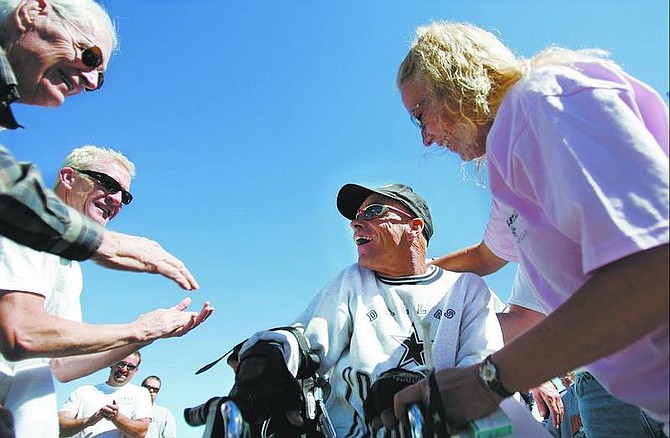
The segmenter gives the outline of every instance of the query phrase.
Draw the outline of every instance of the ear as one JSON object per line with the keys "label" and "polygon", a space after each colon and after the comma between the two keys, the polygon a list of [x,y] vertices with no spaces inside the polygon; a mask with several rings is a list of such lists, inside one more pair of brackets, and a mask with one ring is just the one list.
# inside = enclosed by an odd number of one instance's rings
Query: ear
{"label": "ear", "polygon": [[46,16],[50,11],[50,6],[47,0],[22,0],[16,8],[13,15],[14,23],[21,34],[34,27],[35,22],[39,16]]}
{"label": "ear", "polygon": [[72,190],[74,182],[76,178],[76,172],[73,168],[69,167],[63,167],[59,172],[58,176],[60,181],[60,185],[68,190]]}
{"label": "ear", "polygon": [[413,218],[409,223],[409,224],[411,231],[415,238],[418,238],[422,234],[425,224],[422,218]]}

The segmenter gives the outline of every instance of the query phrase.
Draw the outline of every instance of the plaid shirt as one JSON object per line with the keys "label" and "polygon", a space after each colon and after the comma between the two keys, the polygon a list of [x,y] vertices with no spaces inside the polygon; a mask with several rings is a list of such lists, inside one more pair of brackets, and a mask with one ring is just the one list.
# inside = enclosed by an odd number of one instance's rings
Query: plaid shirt
{"label": "plaid shirt", "polygon": [[[49,252],[72,260],[86,260],[100,246],[104,229],[98,224],[63,203],[54,192],[46,188],[35,165],[28,163],[18,163],[7,149],[0,145],[0,234],[22,244],[37,250]],[[9,105],[18,98],[15,76],[3,51],[0,47],[0,126],[13,130],[20,126],[15,120]]]}

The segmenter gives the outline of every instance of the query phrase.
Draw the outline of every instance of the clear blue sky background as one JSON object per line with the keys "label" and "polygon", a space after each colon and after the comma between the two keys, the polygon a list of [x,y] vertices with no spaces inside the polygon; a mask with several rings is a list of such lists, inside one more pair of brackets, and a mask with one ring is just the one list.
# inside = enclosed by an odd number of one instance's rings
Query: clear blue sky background
{"label": "clear blue sky background", "polygon": [[[431,206],[436,230],[428,250],[436,256],[480,240],[487,218],[489,194],[461,176],[460,161],[455,155],[422,148],[418,130],[410,123],[394,84],[396,69],[406,52],[416,26],[437,19],[465,20],[499,31],[505,41],[522,56],[530,56],[551,43],[572,48],[600,47],[611,51],[614,59],[666,96],[668,89],[668,0],[553,1],[545,0],[511,1],[400,1],[394,0],[334,1],[106,0],[104,4],[117,25],[121,40],[120,50],[110,64],[103,90],[71,98],[58,110],[14,105],[24,130],[3,133],[2,140],[20,159],[36,161],[50,183],[65,155],[73,148],[88,142],[121,150],[135,162],[139,172],[131,188],[136,200],[110,225],[112,229],[154,238],[186,262],[202,287],[191,295],[196,309],[209,299],[217,310],[207,323],[184,338],[161,340],[143,350],[144,358],[135,383],[151,373],[163,377],[164,387],[157,401],[171,409],[177,419],[180,437],[201,437],[204,428],[191,428],[182,421],[182,409],[230,391],[233,374],[224,364],[196,377],[194,371],[258,329],[289,323],[323,284],[357,258],[348,223],[335,209],[335,195],[347,181],[373,185],[404,181],[423,194]],[[187,294],[163,277],[105,270],[84,262],[85,288],[83,299],[84,319],[93,323],[127,322],[154,308],[171,306]],[[515,267],[509,266],[488,280],[501,299],[506,299]],[[59,404],[79,384],[101,382],[109,376],[106,369],[78,382],[58,387]]]}

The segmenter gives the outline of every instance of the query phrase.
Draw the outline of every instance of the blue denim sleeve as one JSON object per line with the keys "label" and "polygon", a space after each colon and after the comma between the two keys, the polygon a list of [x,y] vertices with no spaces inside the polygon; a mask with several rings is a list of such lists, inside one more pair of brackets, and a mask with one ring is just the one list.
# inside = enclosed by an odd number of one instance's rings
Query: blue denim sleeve
{"label": "blue denim sleeve", "polygon": [[89,258],[101,244],[104,229],[100,225],[64,204],[53,191],[46,188],[37,169],[34,164],[17,162],[7,149],[0,145],[0,234],[34,249],[51,253],[73,260],[84,260]]}

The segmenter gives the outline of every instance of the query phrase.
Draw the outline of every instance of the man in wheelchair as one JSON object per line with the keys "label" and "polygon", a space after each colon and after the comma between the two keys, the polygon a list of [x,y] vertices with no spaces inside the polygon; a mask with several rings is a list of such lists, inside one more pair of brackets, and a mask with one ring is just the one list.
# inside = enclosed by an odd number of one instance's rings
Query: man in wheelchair
{"label": "man in wheelchair", "polygon": [[[259,425],[269,418],[276,423],[278,437],[331,436],[313,420],[310,391],[319,387],[317,376],[329,376],[330,393],[315,417],[324,413],[329,416],[336,437],[362,437],[381,436],[382,416],[392,415],[392,399],[397,391],[422,379],[430,368],[463,367],[479,363],[489,354],[502,347],[503,341],[496,314],[500,302],[478,275],[454,273],[426,263],[427,245],[434,231],[431,215],[424,199],[409,187],[401,184],[393,184],[373,189],[348,183],[340,189],[337,199],[338,211],[349,220],[358,254],[358,262],[347,267],[322,289],[290,327],[257,332],[229,357],[229,362],[236,370],[236,382],[230,394],[246,423]],[[313,378],[310,389],[303,388]],[[320,435],[309,435],[315,428]],[[432,357],[434,363],[426,363]]]}

